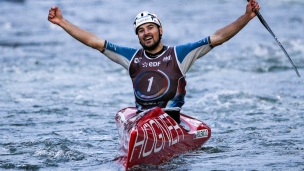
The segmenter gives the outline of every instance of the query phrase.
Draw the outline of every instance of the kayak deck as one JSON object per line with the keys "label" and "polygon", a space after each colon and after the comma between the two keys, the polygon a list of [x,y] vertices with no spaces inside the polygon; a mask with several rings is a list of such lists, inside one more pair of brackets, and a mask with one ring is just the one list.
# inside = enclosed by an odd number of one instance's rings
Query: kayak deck
{"label": "kayak deck", "polygon": [[[126,170],[137,165],[159,165],[169,160],[173,157],[184,152],[196,149],[202,146],[211,136],[211,129],[206,124],[201,121],[181,113],[181,117],[180,117],[182,125],[179,124],[160,108],[156,107],[142,113],[136,114],[137,109],[133,107],[121,109],[117,114],[115,119],[120,138],[120,148],[122,156],[120,162],[125,166]],[[187,126],[187,129],[182,128]]]}

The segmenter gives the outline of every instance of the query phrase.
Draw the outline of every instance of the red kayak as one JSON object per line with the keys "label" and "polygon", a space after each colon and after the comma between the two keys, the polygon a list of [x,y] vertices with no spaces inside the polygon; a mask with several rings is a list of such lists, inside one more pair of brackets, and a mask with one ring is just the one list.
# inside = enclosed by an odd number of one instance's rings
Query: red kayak
{"label": "red kayak", "polygon": [[121,155],[120,162],[125,166],[126,170],[138,165],[159,165],[169,160],[176,155],[201,147],[211,136],[211,129],[203,122],[181,113],[181,124],[179,124],[160,108],[156,107],[142,113],[136,114],[137,109],[133,107],[128,108],[124,108],[117,113],[115,118],[120,138]]}

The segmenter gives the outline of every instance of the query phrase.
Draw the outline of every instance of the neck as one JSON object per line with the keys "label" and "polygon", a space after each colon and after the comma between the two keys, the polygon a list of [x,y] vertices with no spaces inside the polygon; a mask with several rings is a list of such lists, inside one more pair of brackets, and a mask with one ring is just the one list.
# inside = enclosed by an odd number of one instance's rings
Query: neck
{"label": "neck", "polygon": [[158,51],[154,53],[149,53],[151,52],[145,51],[145,53],[146,55],[151,58],[155,58],[159,56],[161,54],[166,50],[167,50],[167,46],[163,46],[161,47],[163,48]]}
{"label": "neck", "polygon": [[162,42],[160,42],[157,47],[152,50],[145,49],[145,51],[149,53],[150,54],[155,54],[162,50],[164,46],[163,46]]}

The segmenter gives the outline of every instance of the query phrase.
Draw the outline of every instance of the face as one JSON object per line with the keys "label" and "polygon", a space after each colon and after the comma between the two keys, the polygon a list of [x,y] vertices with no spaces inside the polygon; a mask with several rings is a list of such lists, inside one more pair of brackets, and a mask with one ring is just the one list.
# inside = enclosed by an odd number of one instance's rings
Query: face
{"label": "face", "polygon": [[140,43],[145,50],[154,50],[159,44],[161,40],[162,28],[153,23],[147,23],[138,27],[137,32]]}

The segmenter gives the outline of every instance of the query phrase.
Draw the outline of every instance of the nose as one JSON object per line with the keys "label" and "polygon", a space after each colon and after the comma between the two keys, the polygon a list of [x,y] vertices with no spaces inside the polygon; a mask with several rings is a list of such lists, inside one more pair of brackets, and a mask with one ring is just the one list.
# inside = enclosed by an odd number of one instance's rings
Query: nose
{"label": "nose", "polygon": [[147,29],[144,29],[143,31],[144,35],[146,35],[150,33],[151,32]]}

